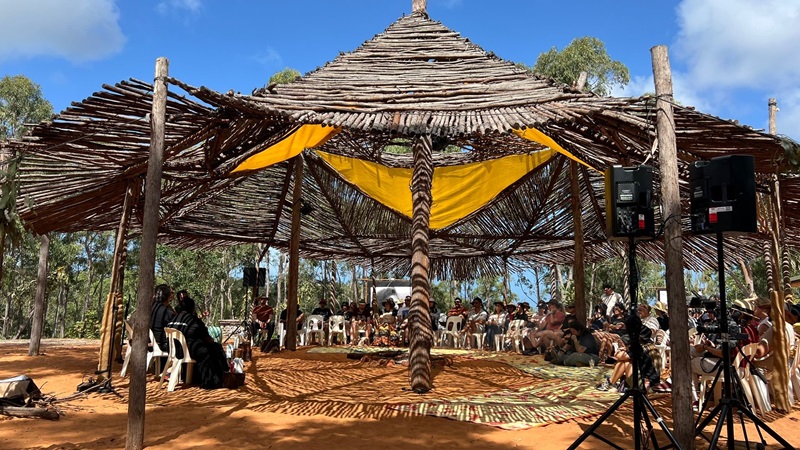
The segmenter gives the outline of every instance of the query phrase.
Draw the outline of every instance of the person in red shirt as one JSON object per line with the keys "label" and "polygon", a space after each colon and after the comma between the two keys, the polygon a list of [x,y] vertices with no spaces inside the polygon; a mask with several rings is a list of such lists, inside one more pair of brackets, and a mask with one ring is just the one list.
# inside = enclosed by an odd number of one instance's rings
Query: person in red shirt
{"label": "person in red shirt", "polygon": [[543,328],[534,334],[534,339],[532,343],[534,347],[543,347],[546,349],[558,344],[563,335],[561,328],[566,316],[560,303],[552,299],[548,304],[549,311],[542,321]]}
{"label": "person in red shirt", "polygon": [[460,316],[464,317],[468,314],[468,310],[463,307],[461,298],[456,298],[454,302],[454,306],[447,313],[448,317],[453,316]]}

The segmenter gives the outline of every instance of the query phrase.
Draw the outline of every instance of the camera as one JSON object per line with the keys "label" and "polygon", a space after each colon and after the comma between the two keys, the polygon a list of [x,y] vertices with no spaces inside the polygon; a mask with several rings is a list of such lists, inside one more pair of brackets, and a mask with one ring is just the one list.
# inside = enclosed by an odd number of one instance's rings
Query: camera
{"label": "camera", "polygon": [[[696,328],[699,333],[704,333],[708,339],[715,343],[716,346],[720,346],[724,339],[721,332],[721,328],[718,320],[715,319],[696,327]],[[735,318],[728,318],[728,333],[727,338],[730,346],[733,347],[737,346],[739,341],[748,339],[748,335],[742,332],[742,330]],[[715,315],[718,315],[718,311],[715,310]]]}

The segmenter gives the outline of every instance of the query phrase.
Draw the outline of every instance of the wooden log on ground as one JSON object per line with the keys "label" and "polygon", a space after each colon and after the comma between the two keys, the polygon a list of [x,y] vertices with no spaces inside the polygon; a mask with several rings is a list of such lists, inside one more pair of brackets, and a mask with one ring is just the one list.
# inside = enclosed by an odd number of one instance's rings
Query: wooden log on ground
{"label": "wooden log on ground", "polygon": [[40,418],[50,420],[57,420],[61,417],[57,411],[49,409],[36,407],[17,407],[0,405],[0,414],[14,417],[29,418]]}

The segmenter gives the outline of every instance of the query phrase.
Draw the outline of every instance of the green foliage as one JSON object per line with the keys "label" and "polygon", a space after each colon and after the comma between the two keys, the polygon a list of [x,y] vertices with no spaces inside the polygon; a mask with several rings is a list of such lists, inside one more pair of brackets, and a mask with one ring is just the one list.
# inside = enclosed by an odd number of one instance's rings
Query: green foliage
{"label": "green foliage", "polygon": [[581,72],[587,72],[588,78],[584,90],[589,91],[601,96],[607,96],[614,85],[624,86],[630,81],[629,69],[620,61],[612,60],[606,51],[604,43],[599,39],[589,36],[575,39],[561,51],[555,47],[539,55],[531,71],[573,86],[577,81]]}
{"label": "green foliage", "polygon": [[300,72],[294,69],[289,68],[285,68],[284,70],[276,73],[271,76],[269,80],[269,84],[287,84],[292,82],[296,80],[301,77]]}
{"label": "green foliage", "polygon": [[75,322],[73,326],[68,329],[66,336],[68,338],[91,339],[99,339],[100,335],[100,321],[98,317],[100,315],[94,310],[88,310],[85,319],[83,320]]}
{"label": "green foliage", "polygon": [[52,105],[44,98],[40,86],[22,75],[6,76],[0,79],[0,140],[8,138],[20,138],[27,130],[25,123],[36,123],[48,119],[53,113]]}

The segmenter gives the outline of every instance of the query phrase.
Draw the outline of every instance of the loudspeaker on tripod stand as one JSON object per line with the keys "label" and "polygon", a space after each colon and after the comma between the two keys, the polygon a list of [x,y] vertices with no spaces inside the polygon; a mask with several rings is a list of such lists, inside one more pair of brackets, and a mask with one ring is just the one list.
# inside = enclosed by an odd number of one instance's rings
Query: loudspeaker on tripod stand
{"label": "loudspeaker on tripod stand", "polygon": [[256,286],[261,287],[265,286],[266,278],[266,268],[244,267],[243,270],[243,287],[252,287]]}
{"label": "loudspeaker on tripod stand", "polygon": [[698,161],[690,166],[691,214],[691,229],[694,234],[701,234],[721,232],[752,233],[757,231],[756,201],[754,163],[754,158],[749,155],[728,155],[714,158],[708,161]]}
{"label": "loudspeaker on tripod stand", "polygon": [[635,237],[653,237],[655,233],[654,220],[654,210],[652,205],[653,191],[653,168],[645,165],[631,167],[613,166],[607,169],[605,173],[606,203],[606,226],[609,239],[615,239]]}

